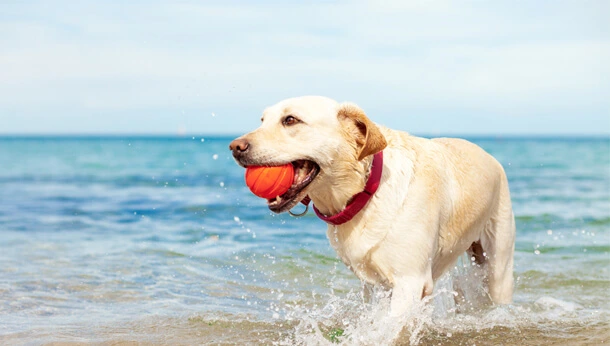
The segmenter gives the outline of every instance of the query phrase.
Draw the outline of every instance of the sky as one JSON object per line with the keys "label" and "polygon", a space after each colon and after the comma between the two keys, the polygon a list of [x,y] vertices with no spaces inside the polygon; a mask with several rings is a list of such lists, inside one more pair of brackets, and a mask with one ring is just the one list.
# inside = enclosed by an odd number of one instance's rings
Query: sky
{"label": "sky", "polygon": [[252,1],[21,1],[3,0],[0,4],[0,134],[239,134],[258,127],[263,109],[289,96],[321,95],[358,104],[377,123],[417,134],[441,135],[460,134],[518,135],[541,134],[610,135],[610,1],[549,1],[420,1],[286,1],[274,0]]}

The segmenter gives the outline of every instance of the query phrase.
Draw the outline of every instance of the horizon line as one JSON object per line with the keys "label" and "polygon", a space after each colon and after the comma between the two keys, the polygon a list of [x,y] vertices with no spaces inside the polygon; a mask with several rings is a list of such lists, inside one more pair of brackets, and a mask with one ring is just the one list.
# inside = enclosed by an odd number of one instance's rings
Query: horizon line
{"label": "horizon line", "polygon": [[[244,134],[236,133],[191,133],[187,134],[167,133],[122,133],[119,132],[115,133],[0,133],[0,138],[5,139],[16,138],[14,139],[41,138],[79,138],[83,139],[88,138],[93,139],[98,138],[102,139],[106,138],[110,139],[131,138],[153,138],[196,139],[206,138],[215,139],[234,137],[238,137]],[[605,138],[610,139],[610,133],[511,133],[409,133],[410,135],[427,138],[444,137],[488,138]]]}

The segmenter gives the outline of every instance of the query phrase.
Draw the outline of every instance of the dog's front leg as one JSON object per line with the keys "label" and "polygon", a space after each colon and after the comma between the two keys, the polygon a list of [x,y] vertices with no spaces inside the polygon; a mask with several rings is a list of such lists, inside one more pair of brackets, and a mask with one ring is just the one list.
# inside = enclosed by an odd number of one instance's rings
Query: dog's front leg
{"label": "dog's front leg", "polygon": [[433,284],[431,276],[425,275],[419,276],[407,276],[394,278],[394,286],[392,290],[391,303],[391,316],[396,317],[401,316],[408,312],[412,307],[424,297],[432,293]]}

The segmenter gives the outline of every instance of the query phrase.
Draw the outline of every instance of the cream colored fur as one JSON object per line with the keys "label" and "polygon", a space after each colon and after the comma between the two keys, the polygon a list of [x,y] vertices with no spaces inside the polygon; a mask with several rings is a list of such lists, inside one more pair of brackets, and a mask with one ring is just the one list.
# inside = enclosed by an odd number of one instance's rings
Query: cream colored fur
{"label": "cream colored fur", "polygon": [[[278,164],[304,159],[316,162],[320,167],[320,174],[290,206],[296,205],[305,195],[309,195],[318,209],[326,215],[341,211],[353,195],[363,190],[369,171],[373,153],[384,150],[383,176],[378,191],[360,213],[352,220],[340,226],[328,225],[327,236],[342,261],[367,285],[378,285],[392,290],[391,307],[393,315],[402,315],[416,301],[432,292],[434,281],[454,265],[459,256],[470,249],[474,243],[480,244],[478,254],[487,270],[487,282],[491,299],[500,304],[511,302],[513,287],[513,256],[515,227],[507,180],[503,168],[494,158],[479,147],[465,140],[448,138],[424,139],[372,123],[360,108],[352,104],[340,104],[325,97],[308,96],[285,100],[265,110],[261,127],[243,137],[251,144],[244,164]],[[286,126],[281,122],[289,114],[302,121],[296,125]]]}

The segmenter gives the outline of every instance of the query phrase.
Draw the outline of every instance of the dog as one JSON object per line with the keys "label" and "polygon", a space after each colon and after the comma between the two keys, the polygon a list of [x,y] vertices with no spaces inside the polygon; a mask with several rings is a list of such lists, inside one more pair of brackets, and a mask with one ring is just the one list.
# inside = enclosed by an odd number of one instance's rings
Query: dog
{"label": "dog", "polygon": [[[505,305],[512,301],[513,283],[513,255],[516,230],[507,177],[500,163],[478,146],[465,140],[452,138],[425,139],[375,124],[356,104],[338,102],[322,96],[303,96],[284,100],[266,109],[259,128],[232,141],[229,147],[237,163],[245,168],[251,165],[275,166],[292,163],[295,169],[295,181],[286,193],[267,201],[269,209],[276,213],[288,212],[300,202],[311,199],[318,215],[325,221],[350,209],[349,215],[338,222],[328,222],[327,237],[340,258],[364,284],[366,292],[376,285],[391,292],[390,313],[394,316],[403,315],[418,301],[431,294],[435,283],[466,252],[485,268],[487,289],[492,302]],[[374,191],[362,193],[375,174]],[[356,199],[360,200],[359,207],[353,208]]]}

